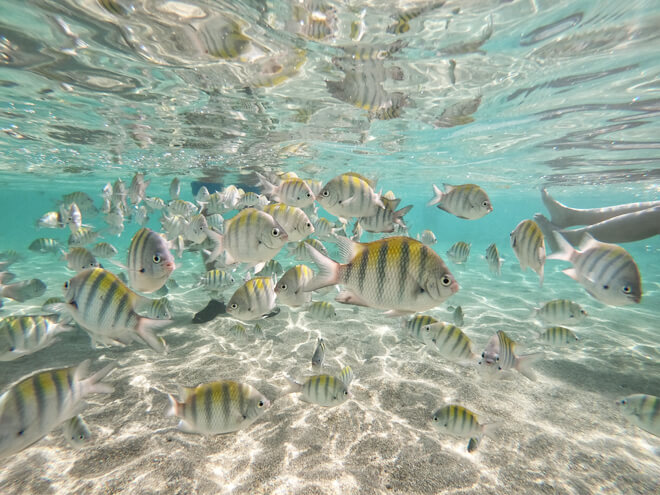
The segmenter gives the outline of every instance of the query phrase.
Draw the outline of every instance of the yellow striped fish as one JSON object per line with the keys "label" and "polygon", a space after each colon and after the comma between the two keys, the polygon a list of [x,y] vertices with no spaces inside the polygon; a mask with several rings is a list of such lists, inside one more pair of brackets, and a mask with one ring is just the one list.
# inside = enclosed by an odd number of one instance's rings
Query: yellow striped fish
{"label": "yellow striped fish", "polygon": [[86,405],[84,399],[93,393],[112,393],[113,387],[101,382],[113,368],[113,364],[108,365],[93,375],[87,378],[90,360],[86,360],[76,367],[40,371],[14,384],[0,396],[0,459],[20,451],[36,442],[65,421],[79,413]]}
{"label": "yellow striped fish", "polygon": [[305,286],[314,277],[314,273],[307,265],[299,264],[289,269],[276,284],[275,291],[277,298],[281,303],[291,307],[297,307],[303,305],[311,300],[311,293],[305,291]]}
{"label": "yellow striped fish", "polygon": [[71,270],[79,272],[89,268],[100,267],[100,264],[92,253],[84,247],[71,247],[67,253],[63,252],[62,259],[67,261],[67,267]]}
{"label": "yellow striped fish", "polygon": [[485,258],[488,264],[490,271],[498,276],[501,275],[501,267],[502,261],[500,257],[499,252],[495,243],[491,243],[486,250],[486,254]]}
{"label": "yellow striped fish", "polygon": [[119,343],[126,344],[136,339],[141,340],[158,352],[165,352],[164,342],[153,334],[153,330],[164,327],[171,322],[167,320],[156,320],[140,316],[136,312],[136,306],[142,307],[151,300],[139,296],[133,292],[115,275],[101,268],[84,270],[64,284],[64,297],[66,310],[73,318],[90,336],[93,346],[97,343],[106,345]]}
{"label": "yellow striped fish", "polygon": [[566,324],[577,323],[585,319],[588,313],[577,303],[566,299],[557,299],[545,303],[542,307],[535,310],[535,315],[547,323],[551,323],[559,325]]}
{"label": "yellow striped fish", "polygon": [[641,302],[642,296],[642,284],[640,272],[632,256],[623,248],[615,244],[601,243],[586,233],[577,251],[559,234],[555,232],[555,237],[559,245],[559,250],[548,257],[550,259],[558,259],[571,262],[574,267],[566,269],[564,273],[582,285],[592,297],[606,304],[614,306],[621,306]]}
{"label": "yellow striped fish", "polygon": [[291,249],[291,252],[297,260],[307,261],[308,260],[313,260],[310,256],[306,246],[309,246],[320,252],[322,254],[327,256],[328,252],[324,245],[317,239],[313,238],[308,238],[298,243],[295,247]]}
{"label": "yellow striped fish", "polygon": [[275,308],[275,302],[276,298],[275,289],[275,284],[272,278],[268,277],[256,277],[249,280],[236,290],[227,304],[226,310],[229,315],[240,320],[247,321],[266,317],[270,315]]}
{"label": "yellow striped fish", "polygon": [[46,253],[50,252],[53,253],[57,252],[59,249],[59,243],[57,240],[50,238],[37,238],[29,245],[28,249],[35,252]]}
{"label": "yellow striped fish", "polygon": [[427,206],[437,205],[438,208],[443,210],[462,219],[473,220],[479,219],[493,211],[493,207],[487,194],[480,186],[473,184],[464,184],[455,186],[445,183],[443,192],[433,183],[434,196],[427,204]]}
{"label": "yellow striped fish", "polygon": [[319,320],[330,320],[336,318],[336,312],[334,306],[330,303],[326,301],[316,301],[309,305],[307,309],[310,315]]}
{"label": "yellow striped fish", "polygon": [[270,401],[251,385],[228,380],[222,380],[205,384],[201,384],[194,388],[180,387],[180,401],[170,394],[169,398],[171,407],[167,415],[182,418],[177,427],[182,431],[203,434],[220,434],[234,432],[247,427],[259,418],[270,406]]}
{"label": "yellow striped fish", "polygon": [[242,32],[238,23],[224,16],[214,16],[205,21],[199,28],[197,32],[203,48],[206,53],[211,56],[227,60],[240,59],[246,61],[242,56],[250,49],[252,40]]}
{"label": "yellow striped fish", "polygon": [[439,8],[445,4],[445,0],[432,2],[429,4],[399,12],[392,17],[395,19],[395,23],[387,27],[386,32],[392,34],[404,34],[410,30],[410,26],[409,22],[414,19],[415,19],[421,15],[433,10]]}
{"label": "yellow striped fish", "polygon": [[306,213],[300,207],[290,206],[283,203],[273,203],[262,208],[262,211],[272,216],[275,221],[287,232],[288,242],[298,242],[313,234],[315,230],[313,225]]}
{"label": "yellow striped fish", "polygon": [[458,264],[462,264],[466,262],[468,258],[470,253],[471,245],[463,241],[458,241],[447,251],[447,255],[454,263]]}
{"label": "yellow striped fish", "polygon": [[319,337],[317,340],[317,344],[312,357],[312,368],[318,370],[322,367],[324,359],[326,346],[325,342],[323,338]]}
{"label": "yellow striped fish", "polygon": [[91,440],[92,436],[88,426],[81,416],[77,415],[64,423],[63,434],[66,441],[74,448],[80,448]]}
{"label": "yellow striped fish", "polygon": [[368,243],[356,243],[344,237],[338,237],[337,244],[341,257],[349,262],[340,264],[328,258],[312,248],[308,247],[309,252],[320,269],[320,273],[309,283],[306,290],[311,291],[336,284],[344,285],[344,289],[336,298],[337,302],[387,310],[389,315],[393,315],[424,311],[435,307],[458,291],[459,286],[443,261],[434,251],[420,242],[409,237],[391,237]]}
{"label": "yellow striped fish", "polygon": [[40,217],[37,221],[37,228],[64,228],[60,212],[50,211]]}
{"label": "yellow striped fish", "polygon": [[508,337],[506,333],[502,331],[498,331],[491,338],[481,355],[481,360],[479,364],[484,364],[486,369],[491,369],[499,371],[511,369],[515,369],[530,380],[536,380],[535,374],[531,369],[532,364],[544,357],[544,353],[535,353],[522,356],[516,356],[515,351],[515,347],[516,343]]}
{"label": "yellow striped fish", "polygon": [[154,292],[163,287],[176,267],[174,259],[169,250],[168,244],[164,237],[148,228],[141,228],[133,237],[128,251],[127,262],[127,268],[129,279],[129,285],[134,289],[146,293]]}
{"label": "yellow striped fish", "polygon": [[208,270],[196,285],[197,288],[201,286],[210,291],[221,291],[226,287],[234,283],[235,281],[232,275],[220,269]]}
{"label": "yellow striped fish", "polygon": [[302,208],[312,205],[315,200],[315,196],[308,183],[304,180],[296,177],[284,179],[277,185],[274,184],[261,174],[257,173],[258,178],[264,194],[274,201],[282,203],[286,205]]}
{"label": "yellow striped fish", "polygon": [[441,322],[436,323],[424,326],[422,330],[423,337],[426,344],[438,350],[441,355],[449,359],[459,361],[475,360],[479,357],[472,351],[472,341],[463,333],[461,329],[454,325]]}
{"label": "yellow striped fish", "polygon": [[73,328],[59,321],[59,317],[54,315],[42,316],[9,316],[0,320],[0,361],[10,361],[35,352],[52,344],[56,335]]}
{"label": "yellow striped fish", "polygon": [[68,245],[71,247],[78,246],[80,247],[93,242],[99,237],[100,233],[95,231],[94,231],[92,227],[85,227],[83,226],[72,232],[68,239]]}
{"label": "yellow striped fish", "polygon": [[436,410],[432,416],[433,426],[440,431],[467,438],[478,437],[485,435],[492,436],[497,426],[494,424],[481,425],[478,420],[477,415],[462,406],[456,405],[447,405]]}
{"label": "yellow striped fish", "polygon": [[319,203],[325,210],[341,219],[347,219],[351,217],[367,217],[377,214],[379,210],[385,208],[379,194],[375,193],[368,181],[355,174],[347,173],[338,176],[329,181],[322,189],[317,199]]}
{"label": "yellow striped fish", "polygon": [[428,326],[438,322],[438,320],[430,316],[426,315],[416,315],[409,319],[402,319],[402,325],[404,329],[408,331],[411,336],[415,337],[418,341],[424,342],[425,333],[423,329]]}
{"label": "yellow striped fish", "polygon": [[347,366],[342,369],[340,378],[325,374],[313,376],[306,379],[303,383],[299,383],[287,378],[291,384],[288,393],[293,393],[300,392],[302,400],[326,407],[330,407],[337,406],[345,402],[349,397],[349,386],[353,379],[353,373],[350,367]]}
{"label": "yellow striped fish", "polygon": [[528,267],[535,271],[539,276],[540,287],[543,285],[544,273],[544,265],[546,258],[546,254],[544,238],[542,231],[536,222],[532,220],[522,220],[510,235],[511,245],[523,271]]}
{"label": "yellow striped fish", "polygon": [[561,346],[573,343],[580,339],[569,329],[561,326],[554,326],[547,329],[538,336],[545,343],[555,346]]}
{"label": "yellow striped fish", "polygon": [[412,204],[395,211],[401,199],[389,200],[385,198],[380,198],[386,208],[378,209],[376,214],[368,217],[362,217],[358,220],[366,232],[379,233],[389,233],[394,232],[396,227],[400,225],[403,229],[407,227],[403,220],[403,216],[407,214],[412,208]]}
{"label": "yellow striped fish", "polygon": [[617,403],[621,408],[622,414],[632,423],[646,431],[652,434],[660,437],[660,398],[652,395],[640,394],[635,394],[618,400]]}

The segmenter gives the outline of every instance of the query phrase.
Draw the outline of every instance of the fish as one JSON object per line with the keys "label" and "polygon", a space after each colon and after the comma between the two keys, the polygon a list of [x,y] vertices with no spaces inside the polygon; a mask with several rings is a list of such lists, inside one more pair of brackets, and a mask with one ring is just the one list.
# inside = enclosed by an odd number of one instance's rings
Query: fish
{"label": "fish", "polygon": [[499,252],[495,243],[491,243],[486,250],[486,254],[485,258],[488,264],[490,271],[498,276],[501,275],[501,270],[502,260],[499,254]]}
{"label": "fish", "polygon": [[169,190],[170,198],[171,201],[179,199],[180,193],[180,180],[176,177],[174,178],[173,178],[170,184]]}
{"label": "fish", "polygon": [[38,238],[31,243],[28,248],[31,251],[42,253],[54,253],[59,251],[59,243],[56,239],[48,238]]}
{"label": "fish", "polygon": [[269,201],[267,197],[263,195],[260,195],[252,191],[250,191],[243,194],[236,205],[238,209],[247,208],[262,208],[269,204]]}
{"label": "fish", "polygon": [[220,269],[214,269],[206,272],[195,286],[196,287],[203,287],[208,290],[213,291],[221,291],[226,287],[234,283],[235,281],[234,277],[230,274]]}
{"label": "fish", "polygon": [[210,194],[208,190],[205,186],[201,186],[195,196],[195,201],[199,204],[207,203],[210,198]]}
{"label": "fish", "polygon": [[88,374],[90,360],[86,360],[76,367],[39,371],[10,386],[0,397],[0,458],[5,458],[22,450],[37,442],[65,421],[78,414],[86,407],[85,398],[96,393],[110,394],[114,391],[110,385],[101,382],[116,365],[109,364],[91,376],[85,378]]}
{"label": "fish", "polygon": [[205,323],[212,320],[221,314],[226,314],[226,307],[224,302],[211,299],[207,305],[200,311],[193,315],[192,323],[198,324]]}
{"label": "fish", "polygon": [[379,194],[375,193],[370,184],[364,177],[354,173],[345,173],[334,178],[327,183],[320,192],[317,201],[325,210],[339,218],[342,223],[346,223],[346,219],[353,217],[366,217],[376,215],[380,209],[385,208]]}
{"label": "fish", "polygon": [[240,324],[235,324],[231,327],[229,329],[229,333],[236,337],[240,339],[246,339],[247,337],[247,331],[244,325]]}
{"label": "fish", "polygon": [[441,258],[430,248],[418,241],[409,237],[395,236],[367,243],[356,243],[344,237],[337,237],[337,245],[341,256],[348,263],[340,264],[323,255],[311,247],[307,248],[320,270],[318,275],[308,283],[306,290],[311,291],[337,284],[345,286],[335,300],[341,303],[386,310],[391,316],[424,311],[433,308],[443,302],[459,290],[458,284]]}
{"label": "fish", "polygon": [[310,246],[315,249],[322,254],[326,256],[328,255],[328,252],[324,245],[318,240],[313,238],[308,238],[298,243],[291,251],[291,252],[297,260],[304,260],[302,261],[312,260],[307,249],[307,246]]}
{"label": "fish", "polygon": [[140,205],[136,210],[134,214],[134,222],[141,226],[145,226],[149,221],[148,210],[145,205]]}
{"label": "fish", "polygon": [[118,254],[118,251],[113,245],[106,242],[99,242],[92,247],[91,252],[94,256],[97,256],[103,258],[111,258]]}
{"label": "fish", "polygon": [[37,221],[37,228],[63,228],[64,226],[60,212],[50,211],[41,216]]}
{"label": "fish", "polygon": [[240,25],[235,21],[229,18],[225,14],[220,16],[212,16],[200,25],[196,32],[199,38],[199,42],[205,53],[213,57],[220,58],[227,60],[238,60],[247,62],[243,55],[249,51],[252,43],[251,38],[242,33]]}
{"label": "fish", "polygon": [[311,303],[307,309],[310,315],[319,320],[328,320],[335,319],[337,315],[334,307],[331,303],[324,301],[317,301],[312,303]]}
{"label": "fish", "polygon": [[185,230],[185,239],[191,241],[195,244],[200,244],[206,240],[207,238],[208,225],[205,217],[201,214],[194,214],[191,218],[187,224]]}
{"label": "fish", "polygon": [[314,231],[318,237],[323,238],[328,238],[332,236],[341,229],[336,228],[335,224],[323,217],[318,218],[314,224]]}
{"label": "fish", "polygon": [[66,282],[63,289],[65,310],[89,335],[93,345],[100,344],[106,345],[127,344],[134,340],[141,340],[158,352],[165,352],[166,348],[163,340],[155,336],[153,331],[169,324],[170,320],[156,320],[141,316],[136,311],[137,307],[143,307],[151,301],[134,293],[115,275],[101,268],[93,268],[81,272]]}
{"label": "fish", "polygon": [[403,221],[403,216],[412,209],[413,205],[409,205],[396,211],[395,210],[401,199],[391,200],[380,198],[385,206],[385,209],[378,209],[376,214],[368,217],[362,217],[358,220],[366,232],[379,233],[389,233],[394,232],[397,225],[407,228],[406,224]]}
{"label": "fish", "polygon": [[259,271],[257,275],[262,276],[271,277],[275,277],[275,278],[284,273],[284,271],[281,265],[277,260],[272,259],[265,263],[263,268]]}
{"label": "fish", "polygon": [[263,193],[273,201],[294,207],[305,208],[312,205],[316,199],[314,194],[308,183],[304,180],[299,178],[291,178],[283,180],[277,185],[273,184],[264,176],[257,173]]}
{"label": "fish", "polygon": [[52,344],[56,336],[62,332],[72,330],[71,326],[61,323],[57,315],[38,316],[9,316],[0,320],[0,361],[11,361],[40,350]]}
{"label": "fish", "polygon": [[67,261],[67,267],[71,270],[79,272],[89,268],[100,267],[101,265],[90,251],[83,247],[71,247],[68,252],[63,252],[62,259]]}
{"label": "fish", "polygon": [[437,430],[465,438],[480,437],[484,435],[493,436],[497,425],[493,423],[480,425],[477,415],[463,406],[457,405],[446,405],[433,412],[432,417],[433,425]]}
{"label": "fish", "polygon": [[164,200],[159,197],[145,197],[144,201],[148,209],[154,211],[159,211],[165,209],[166,207]]}
{"label": "fish", "polygon": [[128,194],[129,199],[132,205],[138,205],[146,196],[146,190],[149,185],[151,181],[145,181],[144,173],[137,172],[133,177],[131,183],[129,187]]}
{"label": "fish", "polygon": [[167,239],[175,239],[184,233],[186,228],[187,222],[183,216],[179,215],[173,215],[169,216],[163,213],[160,220],[161,225],[167,234]]}
{"label": "fish", "polygon": [[225,262],[229,265],[240,262],[248,263],[250,267],[254,266],[257,273],[266,262],[274,257],[288,240],[288,234],[284,229],[271,215],[253,208],[248,208],[241,211],[235,216],[225,222],[225,234],[218,234],[208,229],[207,233],[215,243],[215,247],[208,260],[213,261],[221,254],[226,251]]}
{"label": "fish", "polygon": [[68,205],[68,206],[64,204],[60,205],[60,217],[64,226],[68,226],[72,233],[77,231],[82,225],[82,215],[80,210],[75,202]]}
{"label": "fish", "polygon": [[422,329],[423,338],[426,344],[437,349],[442,356],[455,361],[473,361],[479,357],[472,351],[472,341],[456,326],[442,322],[437,322],[432,324],[424,326]]}
{"label": "fish", "polygon": [[15,279],[16,275],[14,273],[8,272],[0,272],[0,284],[6,284],[10,282]]}
{"label": "fish", "polygon": [[68,247],[82,247],[95,241],[100,235],[100,232],[94,231],[92,227],[83,227],[85,226],[79,228],[69,236],[68,241]]}
{"label": "fish", "polygon": [[277,296],[277,300],[283,304],[292,307],[302,306],[311,300],[311,293],[305,291],[305,286],[314,277],[314,273],[307,265],[299,264],[289,269],[277,282],[275,288],[275,292]]}
{"label": "fish", "polygon": [[144,226],[132,238],[128,251],[126,269],[128,273],[130,287],[138,291],[146,293],[152,293],[163,287],[175,269],[176,265],[167,243],[163,236]]}
{"label": "fish", "polygon": [[223,215],[215,213],[217,214],[212,214],[206,217],[207,225],[210,228],[212,228],[221,233],[222,233],[224,226],[224,220]]}
{"label": "fish", "polygon": [[360,242],[361,237],[363,233],[363,229],[358,220],[354,225],[352,231],[352,235],[350,239],[355,242]]}
{"label": "fish", "polygon": [[456,186],[444,183],[444,191],[442,191],[433,183],[434,196],[427,204],[427,206],[437,205],[437,207],[459,218],[469,220],[474,220],[479,219],[492,212],[493,208],[487,193],[479,186],[474,184],[465,184]]}
{"label": "fish", "polygon": [[458,306],[454,308],[450,307],[448,308],[451,312],[453,309],[453,316],[454,324],[460,327],[464,326],[464,314],[461,306]]}
{"label": "fish", "polygon": [[462,241],[458,241],[447,251],[447,255],[454,263],[458,264],[462,264],[466,262],[469,256],[471,245],[466,243]]}
{"label": "fish", "polygon": [[398,12],[397,14],[392,16],[396,22],[387,28],[386,32],[390,34],[403,34],[409,31],[410,28],[409,21],[415,19],[421,15],[435,9],[439,8],[445,4],[445,0],[441,1],[431,2],[426,5],[419,6]]}
{"label": "fish", "polygon": [[425,342],[425,328],[430,325],[437,323],[439,320],[427,315],[416,315],[409,319],[402,318],[402,327],[412,336],[421,342]]}
{"label": "fish", "polygon": [[127,210],[127,204],[126,200],[127,194],[126,187],[123,181],[119,177],[112,185],[112,194],[110,199],[110,203],[119,207],[120,207],[122,212]]}
{"label": "fish", "polygon": [[561,326],[554,326],[547,329],[539,335],[539,339],[548,344],[555,346],[560,346],[573,343],[579,340],[577,336],[569,329]]}
{"label": "fish", "polygon": [[275,292],[275,282],[269,277],[256,277],[247,281],[240,287],[236,291],[232,296],[227,304],[226,310],[229,315],[235,318],[243,321],[247,321],[264,318],[270,315],[275,308],[276,295]]}
{"label": "fish", "polygon": [[4,266],[8,266],[22,259],[24,257],[19,253],[12,249],[0,252],[0,261],[10,264]]}
{"label": "fish", "polygon": [[317,340],[317,344],[314,351],[312,358],[311,365],[312,363],[312,368],[319,371],[322,367],[325,355],[325,351],[326,347],[325,340],[320,337]]}
{"label": "fish", "polygon": [[568,261],[574,266],[562,271],[582,285],[591,296],[605,304],[613,306],[622,306],[641,302],[643,291],[641,277],[638,267],[631,255],[623,248],[617,245],[599,242],[587,234],[576,251],[560,234],[555,233],[555,238],[559,246],[560,250],[552,254],[547,258]]}
{"label": "fish", "polygon": [[522,220],[510,234],[510,241],[514,252],[519,261],[521,269],[525,271],[528,267],[535,271],[539,276],[539,283],[542,287],[544,276],[544,266],[546,258],[546,254],[544,238],[543,234],[537,223],[532,220]]}
{"label": "fish", "polygon": [[545,303],[542,307],[535,310],[535,315],[539,318],[546,322],[559,325],[566,324],[574,324],[582,321],[588,314],[579,304],[569,300],[563,299],[557,299]]}
{"label": "fish", "polygon": [[428,246],[429,246],[433,245],[437,243],[437,239],[435,235],[432,231],[428,230],[424,230],[424,231],[417,235],[417,240]]}
{"label": "fish", "polygon": [[438,119],[432,124],[436,127],[445,128],[450,128],[455,126],[464,125],[474,122],[472,114],[476,112],[482,101],[482,96],[480,95],[474,98],[465,99],[453,104],[444,110]]}
{"label": "fish", "polygon": [[303,210],[298,207],[291,206],[281,203],[274,203],[263,207],[262,211],[272,216],[276,223],[280,225],[285,231],[288,238],[288,242],[298,242],[306,238],[316,231],[307,214]]}
{"label": "fish", "polygon": [[230,380],[222,380],[191,387],[180,387],[179,400],[169,394],[170,408],[167,415],[182,418],[176,428],[185,432],[205,435],[231,433],[248,427],[263,415],[271,405],[270,401],[260,392],[251,385]]}
{"label": "fish", "polygon": [[142,302],[137,310],[141,315],[151,319],[162,320],[172,320],[172,310],[171,305],[167,297],[161,297],[163,298],[144,301]]}
{"label": "fish", "polygon": [[644,394],[634,394],[627,397],[620,399],[616,402],[624,416],[632,423],[642,429],[656,436],[660,437],[660,397]]}
{"label": "fish", "polygon": [[325,374],[317,375],[307,378],[303,383],[299,383],[287,377],[287,380],[291,383],[287,393],[293,393],[300,392],[302,400],[322,406],[327,407],[332,407],[340,405],[348,399],[350,394],[348,388],[353,378],[353,373],[350,367],[347,366],[342,369],[340,378]]}
{"label": "fish", "polygon": [[167,210],[170,215],[179,215],[185,218],[189,218],[194,214],[198,213],[198,207],[194,204],[188,201],[183,200],[179,199],[175,199],[168,202]]}
{"label": "fish", "polygon": [[76,415],[64,423],[63,430],[63,434],[65,439],[70,446],[74,448],[80,448],[91,440],[92,436],[88,426],[81,416],[82,415]]}
{"label": "fish", "polygon": [[467,451],[468,453],[472,453],[477,450],[478,447],[480,443],[480,437],[471,437],[469,441],[467,447]]}
{"label": "fish", "polygon": [[98,214],[98,209],[95,207],[93,199],[86,193],[81,191],[77,191],[72,193],[67,194],[62,197],[62,203],[69,205],[73,203],[76,203],[82,213],[94,215]]}
{"label": "fish", "polygon": [[535,381],[536,379],[535,375],[531,369],[532,364],[544,357],[544,353],[536,353],[520,356],[515,356],[515,342],[508,337],[505,332],[499,330],[496,334],[492,336],[482,354],[480,364],[484,364],[488,367],[492,367],[497,364],[496,369],[502,371],[502,370],[515,369],[528,379]]}
{"label": "fish", "polygon": [[46,291],[47,287],[45,283],[37,278],[6,285],[0,285],[0,298],[8,298],[18,302],[22,302],[42,296]]}

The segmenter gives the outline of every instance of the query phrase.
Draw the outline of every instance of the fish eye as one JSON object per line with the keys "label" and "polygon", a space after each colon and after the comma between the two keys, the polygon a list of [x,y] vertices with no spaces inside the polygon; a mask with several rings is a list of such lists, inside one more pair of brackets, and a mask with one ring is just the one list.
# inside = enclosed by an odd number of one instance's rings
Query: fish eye
{"label": "fish eye", "polygon": [[280,289],[285,290],[287,289],[287,285],[285,284],[281,284],[280,287]]}
{"label": "fish eye", "polygon": [[271,232],[271,233],[274,237],[278,237],[280,233],[279,229],[275,228],[273,228]]}
{"label": "fish eye", "polygon": [[437,416],[433,416],[433,421],[437,422],[438,421],[438,417]]}
{"label": "fish eye", "polygon": [[311,222],[307,222],[306,225],[307,228],[311,228],[312,226]]}
{"label": "fish eye", "polygon": [[329,195],[329,191],[327,190],[323,190],[325,191],[321,191],[323,192],[321,193],[323,197],[328,197]]}
{"label": "fish eye", "polygon": [[236,308],[237,310],[238,306],[236,303],[232,303],[230,306],[230,308],[235,310]]}
{"label": "fish eye", "polygon": [[69,281],[65,281],[64,284],[64,289],[68,289],[69,287]]}
{"label": "fish eye", "polygon": [[348,396],[348,391],[347,390],[343,390],[345,391],[343,392],[344,396]]}
{"label": "fish eye", "polygon": [[608,290],[609,289],[609,285],[604,285],[603,288],[604,290]]}
{"label": "fish eye", "polygon": [[624,399],[620,401],[620,404],[623,405],[627,404],[627,400],[625,399]]}
{"label": "fish eye", "polygon": [[153,262],[158,264],[159,263],[161,262],[161,257],[158,255],[154,255],[153,258]]}
{"label": "fish eye", "polygon": [[441,280],[442,285],[445,286],[445,287],[450,285],[451,284],[451,280],[446,274]]}
{"label": "fish eye", "polygon": [[482,352],[481,357],[484,358],[485,358],[485,352]]}
{"label": "fish eye", "polygon": [[486,207],[488,206],[488,202],[486,201],[485,200],[482,204],[482,206]]}
{"label": "fish eye", "polygon": [[311,195],[308,191],[308,193],[306,193],[306,197],[309,198],[311,197]]}
{"label": "fish eye", "polygon": [[260,400],[258,403],[258,407],[260,407],[260,408],[264,406],[264,404],[265,406],[264,401]]}
{"label": "fish eye", "polygon": [[623,287],[623,291],[626,295],[627,294],[631,293],[632,290],[630,286],[625,286]]}

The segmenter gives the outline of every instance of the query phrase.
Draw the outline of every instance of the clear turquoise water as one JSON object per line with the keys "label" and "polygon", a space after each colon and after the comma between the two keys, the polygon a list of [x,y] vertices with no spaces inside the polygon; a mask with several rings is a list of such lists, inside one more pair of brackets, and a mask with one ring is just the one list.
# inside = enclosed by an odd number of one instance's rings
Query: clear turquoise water
{"label": "clear turquoise water", "polygon": [[[547,358],[537,365],[537,383],[516,374],[507,380],[487,381],[473,368],[451,364],[402,333],[399,323],[373,310],[339,306],[337,322],[318,322],[302,311],[287,310],[263,323],[265,336],[246,343],[233,340],[225,320],[199,326],[179,324],[163,332],[172,350],[163,357],[137,343],[125,348],[91,349],[83,331],[64,334],[54,346],[11,363],[0,363],[0,389],[39,369],[74,365],[88,357],[97,365],[110,360],[121,365],[109,378],[116,390],[112,396],[92,396],[85,417],[95,437],[84,449],[72,450],[56,431],[27,450],[1,461],[0,492],[5,493],[488,493],[654,493],[660,480],[659,439],[629,424],[614,405],[615,399],[635,392],[660,396],[658,309],[660,305],[660,242],[657,237],[625,245],[642,272],[644,295],[641,304],[626,308],[605,307],[560,272],[566,264],[549,260],[542,290],[534,273],[520,271],[508,235],[521,220],[545,211],[538,190],[543,186],[566,205],[585,208],[659,199],[659,5],[653,1],[605,2],[480,1],[456,3],[422,13],[403,35],[385,33],[396,11],[425,3],[333,1],[337,16],[333,37],[318,42],[300,36],[292,20],[294,2],[211,2],[119,1],[127,15],[113,14],[94,0],[7,2],[0,3],[0,251],[15,249],[25,257],[11,268],[20,280],[39,276],[49,287],[44,297],[19,304],[5,299],[0,316],[33,312],[72,275],[55,256],[33,254],[26,248],[35,237],[50,236],[66,241],[68,231],[37,230],[34,222],[66,193],[81,189],[99,201],[102,187],[120,177],[128,184],[137,170],[153,180],[147,194],[167,198],[170,179],[181,177],[183,198],[192,200],[192,181],[253,184],[255,171],[290,171],[325,182],[340,173],[353,170],[378,179],[378,189],[391,190],[414,208],[406,218],[412,235],[431,228],[440,240],[434,249],[441,255],[457,240],[472,242],[472,256],[464,267],[449,265],[462,287],[459,293],[428,314],[448,321],[447,304],[462,304],[467,319],[464,328],[479,353],[495,330],[504,330],[527,351],[545,350]],[[238,434],[204,437],[172,431],[177,421],[166,417],[167,395],[183,385],[228,378],[252,383],[273,400],[286,385],[284,375],[305,376],[318,334],[330,342],[328,371],[336,373],[348,363],[356,373],[352,400],[337,408],[321,409],[291,396],[280,398],[258,422]],[[368,112],[331,96],[325,84],[345,76],[332,62],[351,41],[350,26],[364,8],[366,31],[360,43],[384,47],[400,38],[408,44],[384,63],[402,68],[404,79],[382,83],[386,91],[405,93],[410,101],[398,119],[369,121]],[[585,307],[591,316],[575,330],[581,340],[576,348],[551,350],[533,338],[542,328],[529,314],[540,303],[558,297],[571,298]],[[430,425],[430,412],[448,401],[460,403],[501,426],[495,439],[486,439],[474,454],[467,454],[465,440],[436,432]],[[495,212],[477,221],[463,221],[424,204],[431,198],[431,184],[476,182],[489,193]],[[226,60],[203,53],[198,34],[204,22],[229,16],[257,48],[252,61]],[[206,304],[207,295],[190,286],[202,268],[196,253],[185,253],[174,276],[181,287],[170,294],[178,316],[190,315]],[[447,107],[481,95],[483,100],[472,116],[449,128],[433,126]],[[480,255],[495,241],[505,259],[501,278],[492,276]],[[443,55],[443,48],[478,39],[492,18],[493,35],[472,52]],[[278,85],[263,88],[265,67],[277,62],[286,78]],[[138,226],[129,222],[122,237],[105,239],[124,250]],[[455,83],[450,80],[450,59],[455,61]],[[285,267],[293,262],[283,253],[277,257]],[[83,221],[102,227],[102,216]],[[148,226],[160,228],[154,214]]]}

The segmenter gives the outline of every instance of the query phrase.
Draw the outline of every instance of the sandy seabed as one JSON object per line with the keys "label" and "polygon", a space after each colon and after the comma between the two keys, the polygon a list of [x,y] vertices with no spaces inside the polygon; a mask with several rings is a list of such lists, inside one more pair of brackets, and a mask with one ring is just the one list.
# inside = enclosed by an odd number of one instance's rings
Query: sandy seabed
{"label": "sandy seabed", "polygon": [[[400,319],[387,318],[374,310],[337,305],[337,320],[317,321],[304,311],[284,308],[278,316],[261,321],[263,336],[255,333],[250,323],[246,340],[228,332],[234,321],[222,317],[199,326],[184,322],[209,300],[201,289],[186,289],[192,276],[179,269],[175,274],[182,288],[171,291],[170,298],[182,322],[162,332],[169,345],[168,355],[159,355],[138,342],[124,348],[91,349],[86,334],[81,329],[61,335],[52,347],[10,363],[0,363],[0,389],[38,369],[71,366],[91,357],[93,371],[112,361],[118,366],[105,381],[116,388],[112,395],[92,395],[83,415],[94,436],[90,443],[77,451],[64,442],[60,428],[24,451],[1,461],[0,492],[4,495],[35,493],[100,494],[117,493],[152,494],[231,493],[270,494],[395,493],[446,494],[528,493],[658,493],[660,486],[660,439],[627,423],[614,404],[617,398],[634,393],[660,394],[660,356],[657,329],[658,284],[647,284],[642,306],[612,309],[599,304],[553,267],[541,292],[536,275],[506,264],[502,278],[490,276],[477,259],[472,266],[451,268],[464,289],[429,315],[451,322],[447,304],[461,304],[465,313],[464,329],[479,355],[492,334],[502,329],[519,344],[518,353],[545,351],[545,358],[534,366],[538,379],[532,382],[516,372],[502,373],[501,379],[486,379],[477,367],[454,364],[403,332]],[[254,385],[274,403],[252,426],[237,433],[205,437],[176,430],[177,418],[167,417],[168,393],[176,393],[178,384],[189,386],[220,379],[233,379]],[[318,335],[328,341],[324,371],[338,376],[342,366],[350,365],[355,373],[350,400],[338,407],[326,408],[304,402],[296,395],[284,395],[287,374],[298,379],[312,374],[310,363]],[[530,316],[533,306],[556,297],[574,298],[588,310],[589,317],[573,329],[581,340],[572,347],[553,349],[540,344],[536,336],[543,327]],[[445,403],[458,403],[479,414],[480,423],[498,423],[494,438],[485,437],[475,453],[467,453],[467,440],[433,430],[431,412]],[[3,313],[35,311],[31,301],[22,305],[7,301]],[[65,275],[61,270],[47,275],[49,287],[58,287]],[[59,294],[51,289],[43,298]]]}

